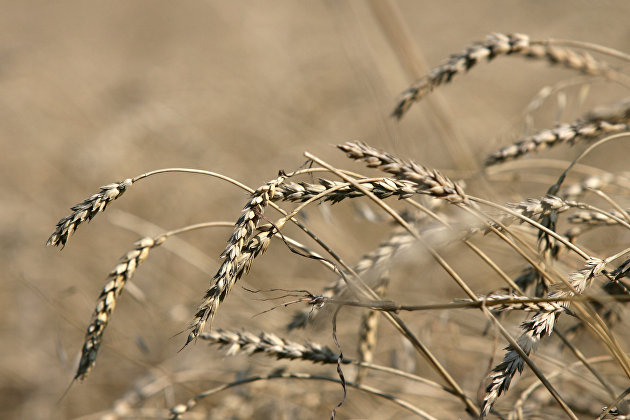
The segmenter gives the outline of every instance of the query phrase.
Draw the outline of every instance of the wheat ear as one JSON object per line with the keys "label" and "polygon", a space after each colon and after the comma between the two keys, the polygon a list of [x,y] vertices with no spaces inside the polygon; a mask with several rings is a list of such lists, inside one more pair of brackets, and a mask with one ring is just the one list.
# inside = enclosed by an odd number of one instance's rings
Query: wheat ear
{"label": "wheat ear", "polygon": [[594,111],[571,123],[561,124],[550,130],[544,130],[520,140],[511,145],[502,148],[486,158],[485,165],[489,166],[513,160],[533,152],[563,144],[573,145],[579,141],[591,141],[607,135],[623,132],[630,130],[630,100],[627,99],[613,107]]}
{"label": "wheat ear", "polygon": [[69,215],[63,218],[57,223],[56,228],[49,238],[46,243],[47,246],[64,246],[70,237],[83,222],[89,221],[99,213],[105,210],[108,204],[120,197],[132,184],[134,181],[129,178],[119,182],[110,184],[100,187],[100,192],[92,195],[80,203],[70,208],[73,212]]}
{"label": "wheat ear", "polygon": [[[599,212],[590,210],[583,210],[573,214],[568,217],[568,222],[575,224],[583,224],[591,226],[610,226],[620,224],[617,220]],[[607,212],[618,219],[624,219],[626,216],[614,209]],[[630,210],[629,208],[626,212],[627,214]]]}
{"label": "wheat ear", "polygon": [[[518,338],[517,343],[527,356],[536,350],[538,344],[543,337],[551,334],[558,316],[567,311],[569,306],[569,301],[564,301],[559,304],[544,305],[530,320],[523,323],[521,327],[525,332]],[[482,418],[487,416],[498,397],[508,390],[511,382],[516,372],[522,373],[525,362],[518,351],[510,344],[506,349],[507,351],[502,362],[494,368],[490,376],[491,382],[486,389],[486,393],[482,405]],[[573,273],[569,277],[570,288],[559,290],[551,294],[549,298],[561,298],[572,297],[582,293],[592,282],[595,276],[603,270],[605,264],[602,260],[592,259],[587,262],[587,268]]]}
{"label": "wheat ear", "polygon": [[251,196],[235,225],[234,231],[228,240],[227,245],[221,256],[224,260],[214,277],[211,286],[207,291],[202,302],[199,306],[191,326],[185,346],[192,341],[202,332],[205,325],[208,320],[212,321],[220,304],[225,298],[239,278],[248,271],[254,258],[261,253],[265,251],[272,237],[280,226],[274,226],[268,225],[260,228],[256,234],[252,234],[263,215],[264,210],[274,195],[276,188],[287,178],[286,174],[281,173],[278,177],[257,189]]}
{"label": "wheat ear", "polygon": [[135,248],[124,255],[119,263],[109,274],[108,281],[100,293],[97,303],[87,330],[80,360],[75,379],[83,380],[88,376],[95,363],[99,348],[102,342],[103,335],[111,317],[113,311],[127,281],[131,279],[140,263],[146,259],[151,249],[160,245],[166,240],[167,235],[162,235],[155,238],[145,237],[135,243]]}
{"label": "wheat ear", "polygon": [[454,204],[460,204],[473,205],[468,200],[463,190],[460,186],[438,171],[434,169],[427,168],[412,161],[405,161],[394,156],[388,153],[374,148],[362,142],[348,142],[337,146],[340,150],[344,151],[349,158],[356,160],[364,161],[368,167],[377,168],[387,173],[392,174],[395,178],[413,183],[415,188],[416,193],[429,195],[433,197],[445,199]]}
{"label": "wheat ear", "polygon": [[467,71],[481,61],[485,60],[489,61],[500,55],[519,55],[527,58],[545,60],[552,64],[560,65],[586,74],[611,76],[612,72],[606,64],[595,59],[588,53],[577,52],[571,49],[551,45],[544,41],[531,41],[528,35],[520,34],[505,34],[495,33],[487,36],[485,41],[475,43],[458,54],[454,54],[443,64],[430,70],[428,74],[417,81],[399,96],[397,105],[392,114],[396,118],[400,119],[413,103],[419,100],[438,86],[448,83],[456,76]]}

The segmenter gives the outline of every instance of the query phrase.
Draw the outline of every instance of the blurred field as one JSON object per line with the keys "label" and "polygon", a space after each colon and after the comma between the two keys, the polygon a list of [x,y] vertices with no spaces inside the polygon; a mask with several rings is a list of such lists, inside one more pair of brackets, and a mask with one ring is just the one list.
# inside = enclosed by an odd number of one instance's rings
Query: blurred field
{"label": "blurred field", "polygon": [[[368,2],[319,2],[119,1],[34,1],[2,2],[0,41],[0,265],[3,269],[0,300],[0,418],[55,419],[85,418],[107,409],[149,371],[166,375],[191,369],[207,372],[206,377],[158,394],[151,406],[165,409],[199,391],[234,379],[238,368],[270,370],[284,364],[267,359],[228,358],[201,342],[177,353],[186,336],[172,337],[186,327],[211,277],[230,230],[218,228],[180,237],[188,243],[154,251],[132,280],[144,297],[140,300],[125,292],[109,326],[94,373],[82,384],[75,384],[63,400],[58,401],[72,379],[88,319],[107,274],[138,237],[156,233],[139,222],[134,233],[117,225],[126,213],[167,229],[210,220],[235,221],[248,195],[218,180],[192,175],[159,175],[136,185],[91,224],[82,226],[62,252],[44,247],[45,240],[70,207],[97,191],[98,186],[164,167],[200,168],[227,174],[255,188],[276,176],[278,169],[293,170],[303,164],[305,149],[335,164],[357,169],[331,146],[347,140],[362,140],[430,166],[458,171],[461,161],[446,147],[460,137],[478,160],[521,134],[523,109],[542,87],[573,75],[568,71],[516,58],[481,66],[413,108],[400,124],[389,118],[396,97],[413,79]],[[534,38],[579,39],[630,52],[630,3],[623,1],[494,2],[485,1],[396,1],[422,61],[431,66],[491,32],[523,32]],[[342,395],[339,386],[279,381],[229,390],[197,411],[217,418],[326,418]],[[281,246],[272,247],[242,284],[255,288],[284,287],[317,290],[331,278],[317,263],[298,259]],[[311,211],[313,229],[352,262],[385,236],[379,225],[362,225],[350,204],[341,204],[328,220],[315,207]],[[253,317],[272,305],[243,290],[239,282],[216,318],[215,327],[283,332],[293,308],[283,308]],[[482,331],[486,321],[477,313],[457,319],[422,316],[406,317],[444,359],[460,343],[439,341],[440,333],[465,328]],[[399,418],[408,414],[352,390],[337,418]],[[592,156],[590,164],[604,164],[612,171],[626,170],[630,147],[626,140]],[[430,291],[421,283],[404,290],[393,288],[393,297],[425,292],[435,302],[459,297],[454,286],[432,281]],[[449,366],[473,395],[488,366],[471,366],[465,357]],[[584,109],[628,95],[617,87],[600,81],[592,88]],[[402,352],[402,340],[396,336],[380,348],[376,358],[387,363]],[[312,338],[332,346],[328,324],[322,330],[293,333],[293,339]],[[490,354],[492,347],[483,341],[466,343],[468,355]],[[553,100],[539,115],[541,127],[549,126],[555,118]],[[456,400],[449,399],[440,418],[456,418],[461,412]],[[425,397],[411,387],[391,385],[420,402]],[[200,270],[171,251],[184,253],[211,271]],[[302,366],[307,371],[324,371],[335,377],[334,367]],[[419,374],[432,375],[422,360],[412,360]],[[352,329],[347,326],[348,353],[354,352]],[[545,189],[524,182],[521,186],[540,195]],[[436,120],[438,112],[445,112],[448,130]],[[569,106],[564,121],[583,112]],[[512,199],[510,186],[500,196],[501,202]],[[495,287],[480,280],[475,285],[483,291]],[[344,320],[356,322],[356,312],[347,311]],[[197,247],[203,255],[195,257],[185,246]],[[440,271],[432,266],[424,274]]]}

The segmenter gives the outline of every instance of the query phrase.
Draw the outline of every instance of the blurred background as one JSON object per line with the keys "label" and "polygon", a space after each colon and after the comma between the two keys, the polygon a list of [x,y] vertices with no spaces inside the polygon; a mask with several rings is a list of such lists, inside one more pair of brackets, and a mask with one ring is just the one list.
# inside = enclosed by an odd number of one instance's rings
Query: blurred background
{"label": "blurred background", "polygon": [[[487,153],[523,134],[523,111],[541,88],[576,75],[570,71],[518,58],[502,58],[477,68],[412,108],[400,124],[389,117],[398,94],[423,72],[491,32],[523,32],[535,39],[578,39],[630,52],[630,4],[626,0],[497,2],[493,1],[288,1],[250,2],[137,0],[100,2],[27,0],[2,2],[0,17],[0,265],[2,269],[0,303],[0,418],[34,419],[97,418],[148,374],[166,375],[195,369],[202,373],[183,386],[171,387],[153,397],[150,407],[167,408],[206,388],[230,381],[247,369],[268,371],[282,363],[266,359],[228,358],[201,342],[178,353],[185,336],[172,337],[186,327],[215,270],[230,229],[220,228],[187,234],[169,248],[157,248],[136,274],[134,294],[124,292],[106,334],[95,370],[83,384],[76,384],[59,400],[73,377],[87,324],[108,272],[139,237],[197,222],[236,220],[248,194],[213,178],[180,174],[158,175],[138,183],[104,213],[82,226],[62,251],[43,246],[58,220],[69,213],[69,207],[98,191],[99,186],[163,167],[199,168],[226,174],[254,188],[275,177],[279,169],[294,170],[303,164],[306,150],[336,165],[360,171],[362,167],[348,162],[333,146],[346,140],[360,140],[456,175],[474,171]],[[222,394],[195,412],[214,418],[324,418],[342,396],[338,385],[279,382],[249,386]],[[386,236],[382,225],[359,221],[352,203],[310,210],[313,229],[352,262]],[[316,262],[299,260],[281,246],[272,247],[242,284],[253,288],[278,287],[317,290],[331,278]],[[217,317],[215,327],[283,332],[293,308],[283,308],[253,317],[272,305],[236,286]],[[579,109],[574,106],[578,88],[568,91],[569,102],[559,119],[571,120],[595,104],[612,102],[628,94],[617,86],[598,80]],[[386,404],[352,391],[338,418],[383,418],[406,415]],[[438,341],[440,332],[460,327],[432,316],[411,321],[445,359],[457,341]],[[487,368],[488,356],[476,367],[465,359],[446,362],[473,395]],[[604,163],[612,170],[627,169],[628,143],[619,142],[620,159],[595,153],[590,163]],[[536,115],[535,125],[545,128],[559,118],[554,97]],[[376,358],[386,364],[404,347],[399,338],[380,347]],[[323,330],[292,333],[293,340],[312,338],[332,346],[329,324]],[[451,285],[432,285],[434,300],[448,301]],[[445,397],[445,419],[462,409],[455,400]],[[479,341],[471,351],[490,353],[492,348]],[[419,374],[432,375],[420,359],[414,368]],[[513,191],[506,185],[501,201],[514,199]],[[539,196],[547,188],[521,184]],[[398,390],[423,398],[413,387]],[[398,293],[422,292],[422,284]],[[345,318],[353,322],[359,317],[349,310]],[[334,367],[317,368],[335,376]],[[471,328],[483,330],[483,320]]]}

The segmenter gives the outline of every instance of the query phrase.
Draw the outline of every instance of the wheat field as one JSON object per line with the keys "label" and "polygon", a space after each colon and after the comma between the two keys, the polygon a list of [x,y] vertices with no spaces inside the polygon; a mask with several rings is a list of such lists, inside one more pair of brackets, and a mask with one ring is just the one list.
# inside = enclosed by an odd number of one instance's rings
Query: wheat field
{"label": "wheat field", "polygon": [[3,2],[0,37],[0,97],[2,289],[0,296],[0,417],[31,419],[301,419],[630,418],[626,395],[630,387],[630,338],[627,331],[628,267],[630,120],[630,5],[626,1],[501,3],[490,1],[242,2],[144,1],[129,2]]}

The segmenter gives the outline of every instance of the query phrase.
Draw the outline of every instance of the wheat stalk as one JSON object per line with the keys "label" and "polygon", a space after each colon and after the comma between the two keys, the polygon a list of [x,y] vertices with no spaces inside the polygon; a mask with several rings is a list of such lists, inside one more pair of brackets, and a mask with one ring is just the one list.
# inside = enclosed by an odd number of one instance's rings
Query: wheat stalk
{"label": "wheat stalk", "polygon": [[404,400],[370,386],[359,384],[325,376],[303,373],[289,372],[282,370],[276,370],[270,374],[243,378],[230,383],[219,386],[196,395],[183,404],[179,404],[171,408],[171,420],[180,419],[182,415],[194,408],[198,403],[202,399],[233,387],[259,381],[265,381],[277,379],[289,379],[310,380],[325,381],[340,384],[360,390],[369,394],[383,398],[409,411],[426,420],[438,420],[426,412]]}

